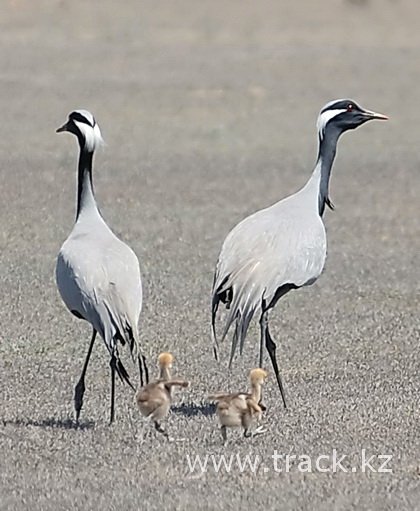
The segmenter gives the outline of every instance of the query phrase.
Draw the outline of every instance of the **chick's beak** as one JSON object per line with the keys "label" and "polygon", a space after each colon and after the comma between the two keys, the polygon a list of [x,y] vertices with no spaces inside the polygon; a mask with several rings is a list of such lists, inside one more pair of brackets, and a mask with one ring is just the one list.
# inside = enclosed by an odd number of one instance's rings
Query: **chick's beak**
{"label": "chick's beak", "polygon": [[375,120],[373,119],[380,120],[388,120],[388,117],[382,114],[371,111],[365,110],[364,112],[364,116],[366,116],[368,120]]}
{"label": "chick's beak", "polygon": [[59,127],[56,131],[56,133],[60,133],[63,132],[68,131],[68,123],[65,123],[63,126]]}

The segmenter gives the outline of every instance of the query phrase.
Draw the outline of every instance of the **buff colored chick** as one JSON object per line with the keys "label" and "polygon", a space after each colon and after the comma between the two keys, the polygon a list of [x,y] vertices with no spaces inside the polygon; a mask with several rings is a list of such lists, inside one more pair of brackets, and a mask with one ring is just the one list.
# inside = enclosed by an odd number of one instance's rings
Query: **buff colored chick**
{"label": "buff colored chick", "polygon": [[[258,368],[250,371],[251,389],[250,393],[220,393],[209,396],[209,400],[216,401],[217,405],[216,413],[221,424],[221,434],[225,443],[227,440],[227,428],[242,427],[244,431],[244,437],[248,437],[252,436],[249,430],[255,414],[260,421],[262,417],[262,413],[266,408],[261,402],[261,391],[266,379],[268,375],[265,370]],[[253,434],[264,433],[260,426]]]}
{"label": "buff colored chick", "polygon": [[161,427],[160,423],[167,415],[170,408],[172,396],[172,387],[176,386],[185,387],[189,385],[188,381],[181,379],[171,379],[170,368],[172,367],[173,357],[170,353],[161,353],[158,358],[160,370],[159,379],[144,386],[139,390],[136,397],[136,401],[142,415],[153,420],[155,429],[166,436],[168,436],[164,429]]}

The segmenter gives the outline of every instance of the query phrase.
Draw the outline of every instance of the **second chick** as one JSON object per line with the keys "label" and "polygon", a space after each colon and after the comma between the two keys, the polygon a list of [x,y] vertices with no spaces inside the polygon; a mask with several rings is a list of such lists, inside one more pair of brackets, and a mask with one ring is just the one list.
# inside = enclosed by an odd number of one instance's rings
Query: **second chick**
{"label": "second chick", "polygon": [[[227,428],[236,427],[242,427],[244,431],[244,437],[249,437],[253,435],[248,431],[253,421],[253,416],[257,415],[258,420],[261,420],[262,414],[266,407],[261,402],[261,389],[268,375],[265,370],[258,368],[250,371],[251,389],[251,393],[220,393],[209,396],[209,400],[216,401],[217,405],[216,413],[221,424],[221,434],[225,443],[227,440]],[[258,428],[254,433],[262,433],[261,428]]]}
{"label": "second chick", "polygon": [[144,386],[139,390],[136,397],[136,401],[142,415],[153,420],[155,429],[166,436],[168,436],[165,430],[161,427],[160,423],[167,415],[170,409],[172,394],[172,387],[176,386],[185,387],[189,385],[188,381],[181,379],[172,379],[169,370],[172,367],[173,357],[170,353],[161,353],[158,358],[160,370],[160,375],[159,379]]}

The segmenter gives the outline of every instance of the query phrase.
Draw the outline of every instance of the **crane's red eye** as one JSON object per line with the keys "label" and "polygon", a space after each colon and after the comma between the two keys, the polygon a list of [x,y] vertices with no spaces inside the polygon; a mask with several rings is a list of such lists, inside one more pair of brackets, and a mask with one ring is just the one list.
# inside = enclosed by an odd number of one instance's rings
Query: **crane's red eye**
{"label": "crane's red eye", "polygon": [[349,112],[353,111],[353,105],[351,104],[349,104],[347,108],[347,109]]}

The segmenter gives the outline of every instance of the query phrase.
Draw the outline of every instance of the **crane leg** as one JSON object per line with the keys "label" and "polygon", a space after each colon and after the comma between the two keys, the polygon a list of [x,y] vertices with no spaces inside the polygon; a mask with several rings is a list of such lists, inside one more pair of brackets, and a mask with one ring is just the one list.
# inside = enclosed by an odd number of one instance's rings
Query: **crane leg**
{"label": "crane leg", "polygon": [[261,327],[261,336],[262,334],[261,345],[265,340],[265,345],[271,360],[272,365],[274,370],[282,398],[283,402],[285,408],[287,408],[284,389],[283,384],[281,379],[277,362],[276,357],[276,345],[273,340],[270,334],[268,326],[268,312],[266,309],[262,314],[260,321]]}
{"label": "crane leg", "polygon": [[74,401],[76,420],[77,424],[79,421],[80,412],[83,405],[83,398],[85,390],[85,376],[96,337],[97,332],[93,328],[93,332],[87,355],[83,367],[81,376],[75,388]]}
{"label": "crane leg", "polygon": [[110,362],[111,372],[111,405],[110,420],[110,424],[112,424],[114,420],[115,406],[115,378],[116,368],[117,362],[114,350],[115,350],[115,347],[112,351],[112,353]]}
{"label": "crane leg", "polygon": [[263,316],[265,315],[262,315],[260,321],[260,341],[259,362],[259,367],[262,368],[263,366],[263,351],[265,343],[265,332],[266,326],[264,321],[263,320]]}

